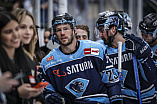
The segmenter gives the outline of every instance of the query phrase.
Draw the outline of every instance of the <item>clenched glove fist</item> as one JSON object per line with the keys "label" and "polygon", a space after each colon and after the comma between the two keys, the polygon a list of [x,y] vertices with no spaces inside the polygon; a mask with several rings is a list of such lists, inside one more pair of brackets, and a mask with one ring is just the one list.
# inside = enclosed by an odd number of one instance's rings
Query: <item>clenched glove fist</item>
{"label": "clenched glove fist", "polygon": [[47,104],[64,104],[65,102],[65,98],[59,94],[57,93],[50,93],[46,95],[45,98],[47,100]]}
{"label": "clenched glove fist", "polygon": [[125,40],[126,38],[126,43],[125,41],[126,45],[125,43],[126,50],[129,50],[133,52],[137,57],[139,59],[145,58],[151,55],[151,49],[149,45],[142,39],[141,38],[136,36],[132,34],[130,35],[131,34],[126,34],[127,35],[124,35]]}

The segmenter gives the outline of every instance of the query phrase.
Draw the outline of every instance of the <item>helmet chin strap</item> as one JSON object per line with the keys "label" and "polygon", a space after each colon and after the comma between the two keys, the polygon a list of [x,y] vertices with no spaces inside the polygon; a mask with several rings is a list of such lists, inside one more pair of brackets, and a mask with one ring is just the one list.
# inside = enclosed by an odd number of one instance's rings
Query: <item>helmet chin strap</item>
{"label": "helmet chin strap", "polygon": [[111,47],[115,45],[112,45],[113,39],[116,34],[117,34],[117,29],[116,32],[113,36],[109,36],[108,34],[108,30],[107,32],[106,30],[109,42],[108,40],[108,46]]}

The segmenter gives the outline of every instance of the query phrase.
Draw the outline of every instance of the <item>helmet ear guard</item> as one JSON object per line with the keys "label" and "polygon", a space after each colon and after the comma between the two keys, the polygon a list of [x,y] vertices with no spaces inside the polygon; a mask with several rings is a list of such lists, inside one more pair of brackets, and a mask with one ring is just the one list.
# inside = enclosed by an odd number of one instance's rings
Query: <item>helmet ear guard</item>
{"label": "helmet ear guard", "polygon": [[59,42],[55,34],[53,33],[50,40],[52,40],[53,45],[55,42],[59,44]]}

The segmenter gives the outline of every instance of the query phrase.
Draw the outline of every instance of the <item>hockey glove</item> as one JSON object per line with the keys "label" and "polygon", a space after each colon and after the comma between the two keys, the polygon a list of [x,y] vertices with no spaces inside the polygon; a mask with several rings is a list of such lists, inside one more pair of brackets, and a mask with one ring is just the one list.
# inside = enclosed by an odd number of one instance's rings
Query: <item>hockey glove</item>
{"label": "hockey glove", "polygon": [[132,51],[137,57],[138,59],[145,58],[151,55],[151,49],[149,45],[142,39],[140,37],[136,37],[136,36],[132,34],[130,35],[131,34],[127,34],[123,37],[126,38],[126,42],[124,43],[126,43],[125,48],[126,46],[126,50]]}
{"label": "hockey glove", "polygon": [[64,97],[57,93],[50,93],[46,95],[45,98],[47,100],[47,104],[65,104],[65,98]]}

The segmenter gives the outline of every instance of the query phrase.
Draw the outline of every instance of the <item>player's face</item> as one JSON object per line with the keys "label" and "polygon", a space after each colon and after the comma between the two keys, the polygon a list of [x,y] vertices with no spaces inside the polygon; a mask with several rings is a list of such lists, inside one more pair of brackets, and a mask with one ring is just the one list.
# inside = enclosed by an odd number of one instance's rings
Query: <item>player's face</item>
{"label": "player's face", "polygon": [[74,34],[69,24],[62,24],[57,26],[56,27],[56,35],[58,40],[60,44],[61,45],[66,46],[72,43],[74,36]]}
{"label": "player's face", "polygon": [[104,30],[104,26],[100,26],[102,27],[99,27],[99,38],[101,38],[104,42],[104,44],[108,45],[109,42],[108,39],[107,33],[105,29]]}
{"label": "player's face", "polygon": [[44,43],[47,44],[49,40],[50,35],[50,31],[45,31],[44,36]]}
{"label": "player's face", "polygon": [[20,45],[20,40],[21,42],[20,38],[20,34],[19,25],[16,21],[12,20],[3,28],[2,27],[1,34],[1,43],[3,48],[6,49],[14,49],[19,47]]}
{"label": "player's face", "polygon": [[147,43],[151,43],[153,39],[153,34],[148,34],[142,33],[142,39],[144,39]]}
{"label": "player's face", "polygon": [[22,38],[21,36],[22,40],[22,43],[25,44],[29,44],[32,38],[34,33],[33,28],[34,24],[33,26],[33,21],[31,17],[30,16],[26,16],[22,22],[21,21],[20,27],[22,34]]}
{"label": "player's face", "polygon": [[77,29],[76,31],[78,39],[79,40],[88,40],[88,38],[87,31],[81,29]]}

